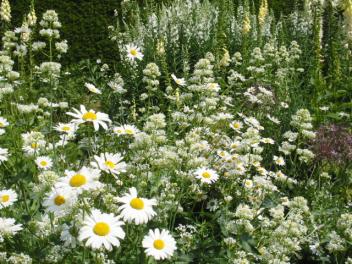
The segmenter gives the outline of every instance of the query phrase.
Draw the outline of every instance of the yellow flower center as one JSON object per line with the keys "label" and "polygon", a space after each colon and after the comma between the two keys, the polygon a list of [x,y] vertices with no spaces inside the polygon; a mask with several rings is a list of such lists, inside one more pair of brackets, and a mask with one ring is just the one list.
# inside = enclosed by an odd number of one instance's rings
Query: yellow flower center
{"label": "yellow flower center", "polygon": [[4,127],[4,125],[1,121],[0,124],[0,128]]}
{"label": "yellow flower center", "polygon": [[36,149],[38,148],[38,144],[36,143],[32,143],[31,146],[31,148]]}
{"label": "yellow flower center", "polygon": [[40,162],[40,165],[44,167],[48,165],[48,163],[47,162],[43,160],[43,161]]}
{"label": "yellow flower center", "polygon": [[233,126],[235,129],[239,129],[241,126],[241,124],[239,123],[234,123]]}
{"label": "yellow flower center", "polygon": [[4,203],[9,201],[10,197],[9,195],[4,195],[1,197],[1,201]]}
{"label": "yellow flower center", "polygon": [[94,227],[93,230],[94,233],[99,236],[104,236],[108,235],[110,231],[110,227],[107,223],[103,222],[97,222]]}
{"label": "yellow flower center", "polygon": [[65,198],[63,196],[59,195],[55,197],[54,201],[55,205],[60,206],[65,203]]}
{"label": "yellow flower center", "polygon": [[61,129],[64,131],[69,131],[72,129],[68,126],[65,126]]}
{"label": "yellow flower center", "polygon": [[163,241],[164,240],[158,239],[154,241],[153,245],[155,249],[162,250],[165,246],[165,242]]}
{"label": "yellow flower center", "polygon": [[115,168],[115,164],[111,161],[105,161],[105,164],[108,168],[113,169]]}
{"label": "yellow flower center", "polygon": [[125,133],[130,135],[134,134],[134,131],[131,129],[127,129],[126,128]]}
{"label": "yellow flower center", "polygon": [[75,187],[79,187],[85,184],[86,184],[87,181],[85,176],[80,174],[77,174],[75,175],[71,178],[69,182],[70,186]]}
{"label": "yellow flower center", "polygon": [[83,116],[82,118],[86,121],[92,121],[97,119],[97,115],[93,112],[89,111],[90,112],[86,112]]}
{"label": "yellow flower center", "polygon": [[137,56],[138,53],[136,49],[132,49],[131,48],[130,53],[132,56]]}
{"label": "yellow flower center", "polygon": [[245,183],[246,188],[247,187],[251,187],[252,185],[252,181],[246,180]]}
{"label": "yellow flower center", "polygon": [[144,204],[143,200],[137,197],[135,198],[133,198],[130,203],[130,206],[135,209],[138,210],[140,210],[144,208]]}
{"label": "yellow flower center", "polygon": [[206,171],[202,173],[202,177],[204,178],[208,178],[207,179],[211,177],[211,174],[208,172]]}

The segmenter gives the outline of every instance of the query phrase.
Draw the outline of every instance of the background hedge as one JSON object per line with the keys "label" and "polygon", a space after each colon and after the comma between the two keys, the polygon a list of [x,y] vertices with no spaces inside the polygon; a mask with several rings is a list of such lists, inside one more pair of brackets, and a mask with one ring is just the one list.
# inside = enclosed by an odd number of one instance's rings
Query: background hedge
{"label": "background hedge", "polygon": [[[39,20],[42,14],[45,10],[52,9],[56,10],[59,14],[59,18],[63,25],[62,32],[62,38],[68,40],[70,48],[64,62],[66,64],[79,61],[83,59],[95,59],[100,58],[104,61],[113,61],[116,53],[116,48],[108,38],[108,32],[107,27],[114,23],[114,9],[119,10],[120,6],[121,0],[36,0],[35,6],[38,18]],[[11,0],[13,23],[16,26],[20,26],[24,17],[29,11],[30,0]],[[292,0],[288,1],[278,0],[268,0],[270,8],[272,8],[277,16],[284,15],[290,13],[303,0]],[[139,0],[139,4],[143,6],[147,2],[155,2],[159,3],[166,2],[173,2],[170,0]],[[258,8],[260,0],[253,0],[254,4]],[[232,0],[238,2],[238,0]]]}

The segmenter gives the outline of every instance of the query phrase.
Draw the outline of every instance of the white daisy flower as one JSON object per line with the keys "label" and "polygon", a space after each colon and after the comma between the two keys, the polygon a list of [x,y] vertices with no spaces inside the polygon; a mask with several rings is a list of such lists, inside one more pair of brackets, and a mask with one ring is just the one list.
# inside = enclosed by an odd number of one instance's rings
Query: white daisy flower
{"label": "white daisy flower", "polygon": [[228,160],[230,158],[230,154],[226,151],[222,150],[218,150],[217,153],[217,155],[221,158],[225,160]]}
{"label": "white daisy flower", "polygon": [[17,201],[17,193],[10,189],[8,190],[4,190],[0,191],[0,208],[2,208],[10,206],[15,202]]}
{"label": "white daisy flower", "polygon": [[119,207],[119,211],[121,211],[121,217],[126,221],[130,222],[134,221],[136,225],[147,223],[152,217],[156,215],[156,212],[154,211],[152,206],[155,206],[157,203],[155,199],[150,199],[142,198],[138,197],[137,189],[133,187],[129,189],[129,193],[126,193],[124,196],[116,198],[119,203],[124,203]]}
{"label": "white daisy flower", "polygon": [[2,148],[0,148],[0,163],[1,163],[8,160],[9,155],[8,153],[8,149]]}
{"label": "white daisy flower", "polygon": [[9,123],[6,118],[0,117],[0,128],[4,128],[8,126],[9,124]]}
{"label": "white daisy flower", "polygon": [[84,85],[87,89],[93,93],[98,94],[102,94],[101,90],[100,90],[93,85],[94,84],[89,83],[85,83]]}
{"label": "white daisy flower", "polygon": [[280,124],[282,122],[280,120],[275,117],[271,116],[272,115],[267,114],[267,118],[271,121],[276,124]]}
{"label": "white daisy flower", "polygon": [[66,188],[62,188],[56,189],[54,187],[44,200],[43,205],[47,210],[48,211],[53,213],[57,216],[62,216],[69,212],[69,209],[73,206],[77,199],[77,195],[71,190],[73,189]]}
{"label": "white daisy flower", "polygon": [[41,169],[46,170],[52,168],[53,163],[51,158],[49,157],[43,156],[41,156],[36,158],[35,162],[38,168]]}
{"label": "white daisy flower", "polygon": [[24,143],[22,148],[25,153],[25,154],[30,155],[34,155],[32,154],[38,153],[46,147],[46,140],[45,142],[44,137],[41,133],[35,132],[31,131],[33,132],[30,132],[22,134],[22,139]]}
{"label": "white daisy flower", "polygon": [[58,125],[54,127],[55,130],[62,133],[69,134],[74,134],[77,128],[77,125],[72,123],[59,123]]}
{"label": "white daisy flower", "polygon": [[124,127],[122,126],[118,126],[113,128],[113,133],[119,136],[122,135],[126,134],[125,133]]}
{"label": "white daisy flower", "polygon": [[242,129],[243,125],[244,124],[240,121],[236,120],[230,123],[230,127],[236,131],[240,131]]}
{"label": "white daisy flower", "polygon": [[279,156],[273,156],[273,159],[276,165],[280,166],[284,166],[285,165],[285,161],[283,157],[282,156],[278,157]]}
{"label": "white daisy flower", "polygon": [[126,50],[128,59],[131,59],[129,60],[134,61],[135,59],[142,60],[144,56],[142,53],[140,48],[132,44],[128,44],[130,45],[126,45]]}
{"label": "white daisy flower", "polygon": [[15,219],[11,218],[6,218],[0,217],[0,235],[4,236],[9,235],[13,235],[17,233],[19,231],[23,229],[21,224],[15,224]]}
{"label": "white daisy flower", "polygon": [[122,162],[123,158],[119,153],[114,154],[110,153],[101,153],[100,156],[94,155],[95,162],[91,162],[91,166],[98,168],[103,171],[116,175],[118,175],[122,172],[126,172],[126,163]]}
{"label": "white daisy flower", "polygon": [[219,203],[217,199],[212,199],[210,200],[209,200],[206,206],[207,209],[212,212],[216,211],[219,207]]}
{"label": "white daisy flower", "polygon": [[132,136],[136,135],[139,131],[138,128],[137,128],[133,125],[125,125],[123,126],[124,132],[124,134],[128,135],[132,135]]}
{"label": "white daisy flower", "polygon": [[174,80],[177,85],[184,86],[186,85],[186,82],[184,78],[178,78],[174,75],[176,74],[171,74],[172,79]]}
{"label": "white daisy flower", "polygon": [[318,108],[322,111],[329,111],[330,108],[327,106],[323,106]]}
{"label": "white daisy flower", "polygon": [[262,138],[261,141],[262,142],[265,144],[271,144],[271,145],[275,143],[275,141],[273,139],[269,138]]}
{"label": "white daisy flower", "polygon": [[289,106],[286,102],[282,102],[280,103],[281,107],[286,109],[290,107]]}
{"label": "white daisy flower", "polygon": [[172,257],[174,252],[177,248],[175,239],[172,237],[168,230],[162,229],[161,232],[158,228],[154,230],[149,230],[149,234],[145,236],[142,242],[142,246],[145,248],[145,252],[147,256],[151,256],[157,260],[159,260],[168,259]]}
{"label": "white daisy flower", "polygon": [[113,246],[119,247],[120,243],[119,239],[124,239],[125,233],[121,227],[123,223],[120,219],[112,214],[101,213],[99,210],[95,209],[91,211],[91,215],[87,215],[83,220],[83,227],[80,229],[78,239],[80,241],[86,240],[85,245],[94,249],[99,249],[103,247],[109,251],[111,251]]}
{"label": "white daisy flower", "polygon": [[95,190],[101,187],[103,183],[99,183],[100,171],[96,169],[90,168],[84,166],[80,170],[76,172],[74,171],[70,171],[66,170],[65,173],[65,177],[63,177],[59,180],[55,186],[57,188],[64,188],[66,187],[71,188],[79,193],[85,190]]}
{"label": "white daisy flower", "polygon": [[68,224],[63,224],[62,226],[62,230],[60,236],[60,240],[64,242],[64,246],[67,247],[75,248],[77,244],[77,240],[75,236],[72,235],[70,231],[72,227],[67,225]]}
{"label": "white daisy flower", "polygon": [[259,130],[264,130],[264,127],[260,125],[259,121],[256,118],[252,117],[246,117],[244,120],[245,123],[250,126]]}
{"label": "white daisy flower", "polygon": [[75,118],[77,118],[72,121],[74,123],[80,124],[84,123],[89,122],[93,123],[94,128],[97,132],[99,130],[99,126],[102,126],[105,130],[109,128],[108,127],[107,123],[111,123],[111,121],[106,113],[96,112],[95,111],[91,109],[92,110],[87,111],[85,106],[81,105],[80,106],[80,110],[73,108],[74,112],[69,112],[65,113],[67,114]]}
{"label": "white daisy flower", "polygon": [[219,177],[215,170],[210,169],[206,168],[202,167],[204,168],[200,168],[195,171],[196,178],[200,179],[202,183],[212,184],[213,183],[218,180]]}
{"label": "white daisy flower", "polygon": [[209,83],[208,82],[207,87],[208,90],[218,92],[220,89],[220,85],[217,83]]}
{"label": "white daisy flower", "polygon": [[249,179],[245,179],[247,180],[244,180],[244,187],[245,187],[249,189],[251,189],[253,186],[253,181]]}

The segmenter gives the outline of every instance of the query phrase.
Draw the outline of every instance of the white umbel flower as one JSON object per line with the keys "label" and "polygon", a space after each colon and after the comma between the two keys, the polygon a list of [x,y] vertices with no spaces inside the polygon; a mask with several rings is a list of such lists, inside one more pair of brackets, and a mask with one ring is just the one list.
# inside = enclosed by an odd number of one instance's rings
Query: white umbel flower
{"label": "white umbel flower", "polygon": [[67,188],[63,188],[55,189],[54,187],[45,199],[42,206],[46,207],[47,211],[54,213],[57,216],[62,216],[69,212],[69,209],[73,206],[77,199],[77,195],[72,191],[72,189]]}
{"label": "white umbel flower", "polygon": [[100,90],[93,85],[94,84],[89,83],[85,83],[84,86],[91,92],[97,94],[102,94],[101,90]]}
{"label": "white umbel flower", "polygon": [[120,243],[119,239],[124,239],[125,233],[121,227],[124,223],[120,219],[112,214],[103,213],[96,209],[94,209],[89,216],[87,215],[83,220],[83,227],[80,229],[78,239],[80,241],[86,240],[85,245],[94,249],[99,249],[103,247],[109,251],[111,251],[113,246],[119,247]]}
{"label": "white umbel flower", "polygon": [[148,234],[144,238],[142,242],[143,247],[145,248],[145,252],[147,256],[151,256],[157,260],[160,260],[167,259],[172,257],[174,252],[177,248],[175,239],[172,237],[168,230],[163,229],[163,230],[156,229],[154,230],[150,230]]}
{"label": "white umbel flower", "polygon": [[74,171],[70,171],[66,170],[65,173],[65,177],[61,178],[55,186],[57,188],[63,188],[67,187],[79,193],[85,190],[94,190],[99,189],[102,185],[103,184],[99,182],[100,172],[100,171],[96,169],[90,168],[84,166],[80,170],[76,172]]}
{"label": "white umbel flower", "polygon": [[10,189],[7,190],[4,190],[0,191],[0,208],[2,208],[10,206],[15,202],[17,201],[17,193]]}
{"label": "white umbel flower", "polygon": [[91,109],[92,110],[87,111],[85,106],[84,105],[80,105],[80,110],[73,108],[73,112],[69,112],[65,113],[67,114],[75,118],[75,119],[71,121],[74,123],[80,124],[84,123],[89,122],[93,123],[94,128],[97,132],[99,130],[99,126],[102,126],[105,130],[109,128],[108,127],[107,123],[111,123],[111,121],[106,113],[97,112]]}
{"label": "white umbel flower", "polygon": [[121,216],[125,221],[132,222],[132,221],[137,225],[146,223],[156,215],[156,212],[152,209],[157,203],[155,199],[150,199],[142,198],[138,197],[137,189],[133,187],[129,189],[129,193],[127,193],[123,196],[116,199],[118,202],[124,204],[119,207],[119,211],[121,212]]}
{"label": "white umbel flower", "polygon": [[1,1],[0,12],[0,19],[6,22],[10,22],[11,20],[11,7],[9,1],[10,0],[3,0]]}
{"label": "white umbel flower", "polygon": [[126,50],[128,59],[131,59],[129,60],[134,61],[135,59],[142,60],[144,56],[142,53],[140,48],[134,45],[130,44],[128,45],[126,45]]}
{"label": "white umbel flower", "polygon": [[19,231],[23,229],[21,224],[15,224],[15,219],[11,218],[6,218],[0,217],[0,234],[1,236],[12,235],[16,234]]}
{"label": "white umbel flower", "polygon": [[186,84],[186,82],[184,78],[178,78],[174,75],[176,74],[172,74],[171,76],[173,80],[174,80],[177,85],[181,86],[185,86]]}
{"label": "white umbel flower", "polygon": [[126,163],[122,162],[123,158],[119,153],[114,154],[110,153],[101,153],[100,156],[95,155],[94,157],[95,161],[91,163],[92,166],[98,168],[103,171],[116,175],[118,175],[122,172],[126,172]]}
{"label": "white umbel flower", "polygon": [[35,162],[38,168],[41,169],[46,170],[52,168],[53,163],[51,158],[45,156],[41,156],[36,158]]}
{"label": "white umbel flower", "polygon": [[206,168],[202,167],[204,168],[200,168],[195,171],[196,178],[200,179],[202,183],[211,184],[218,180],[218,176],[219,177],[215,170],[210,169]]}

